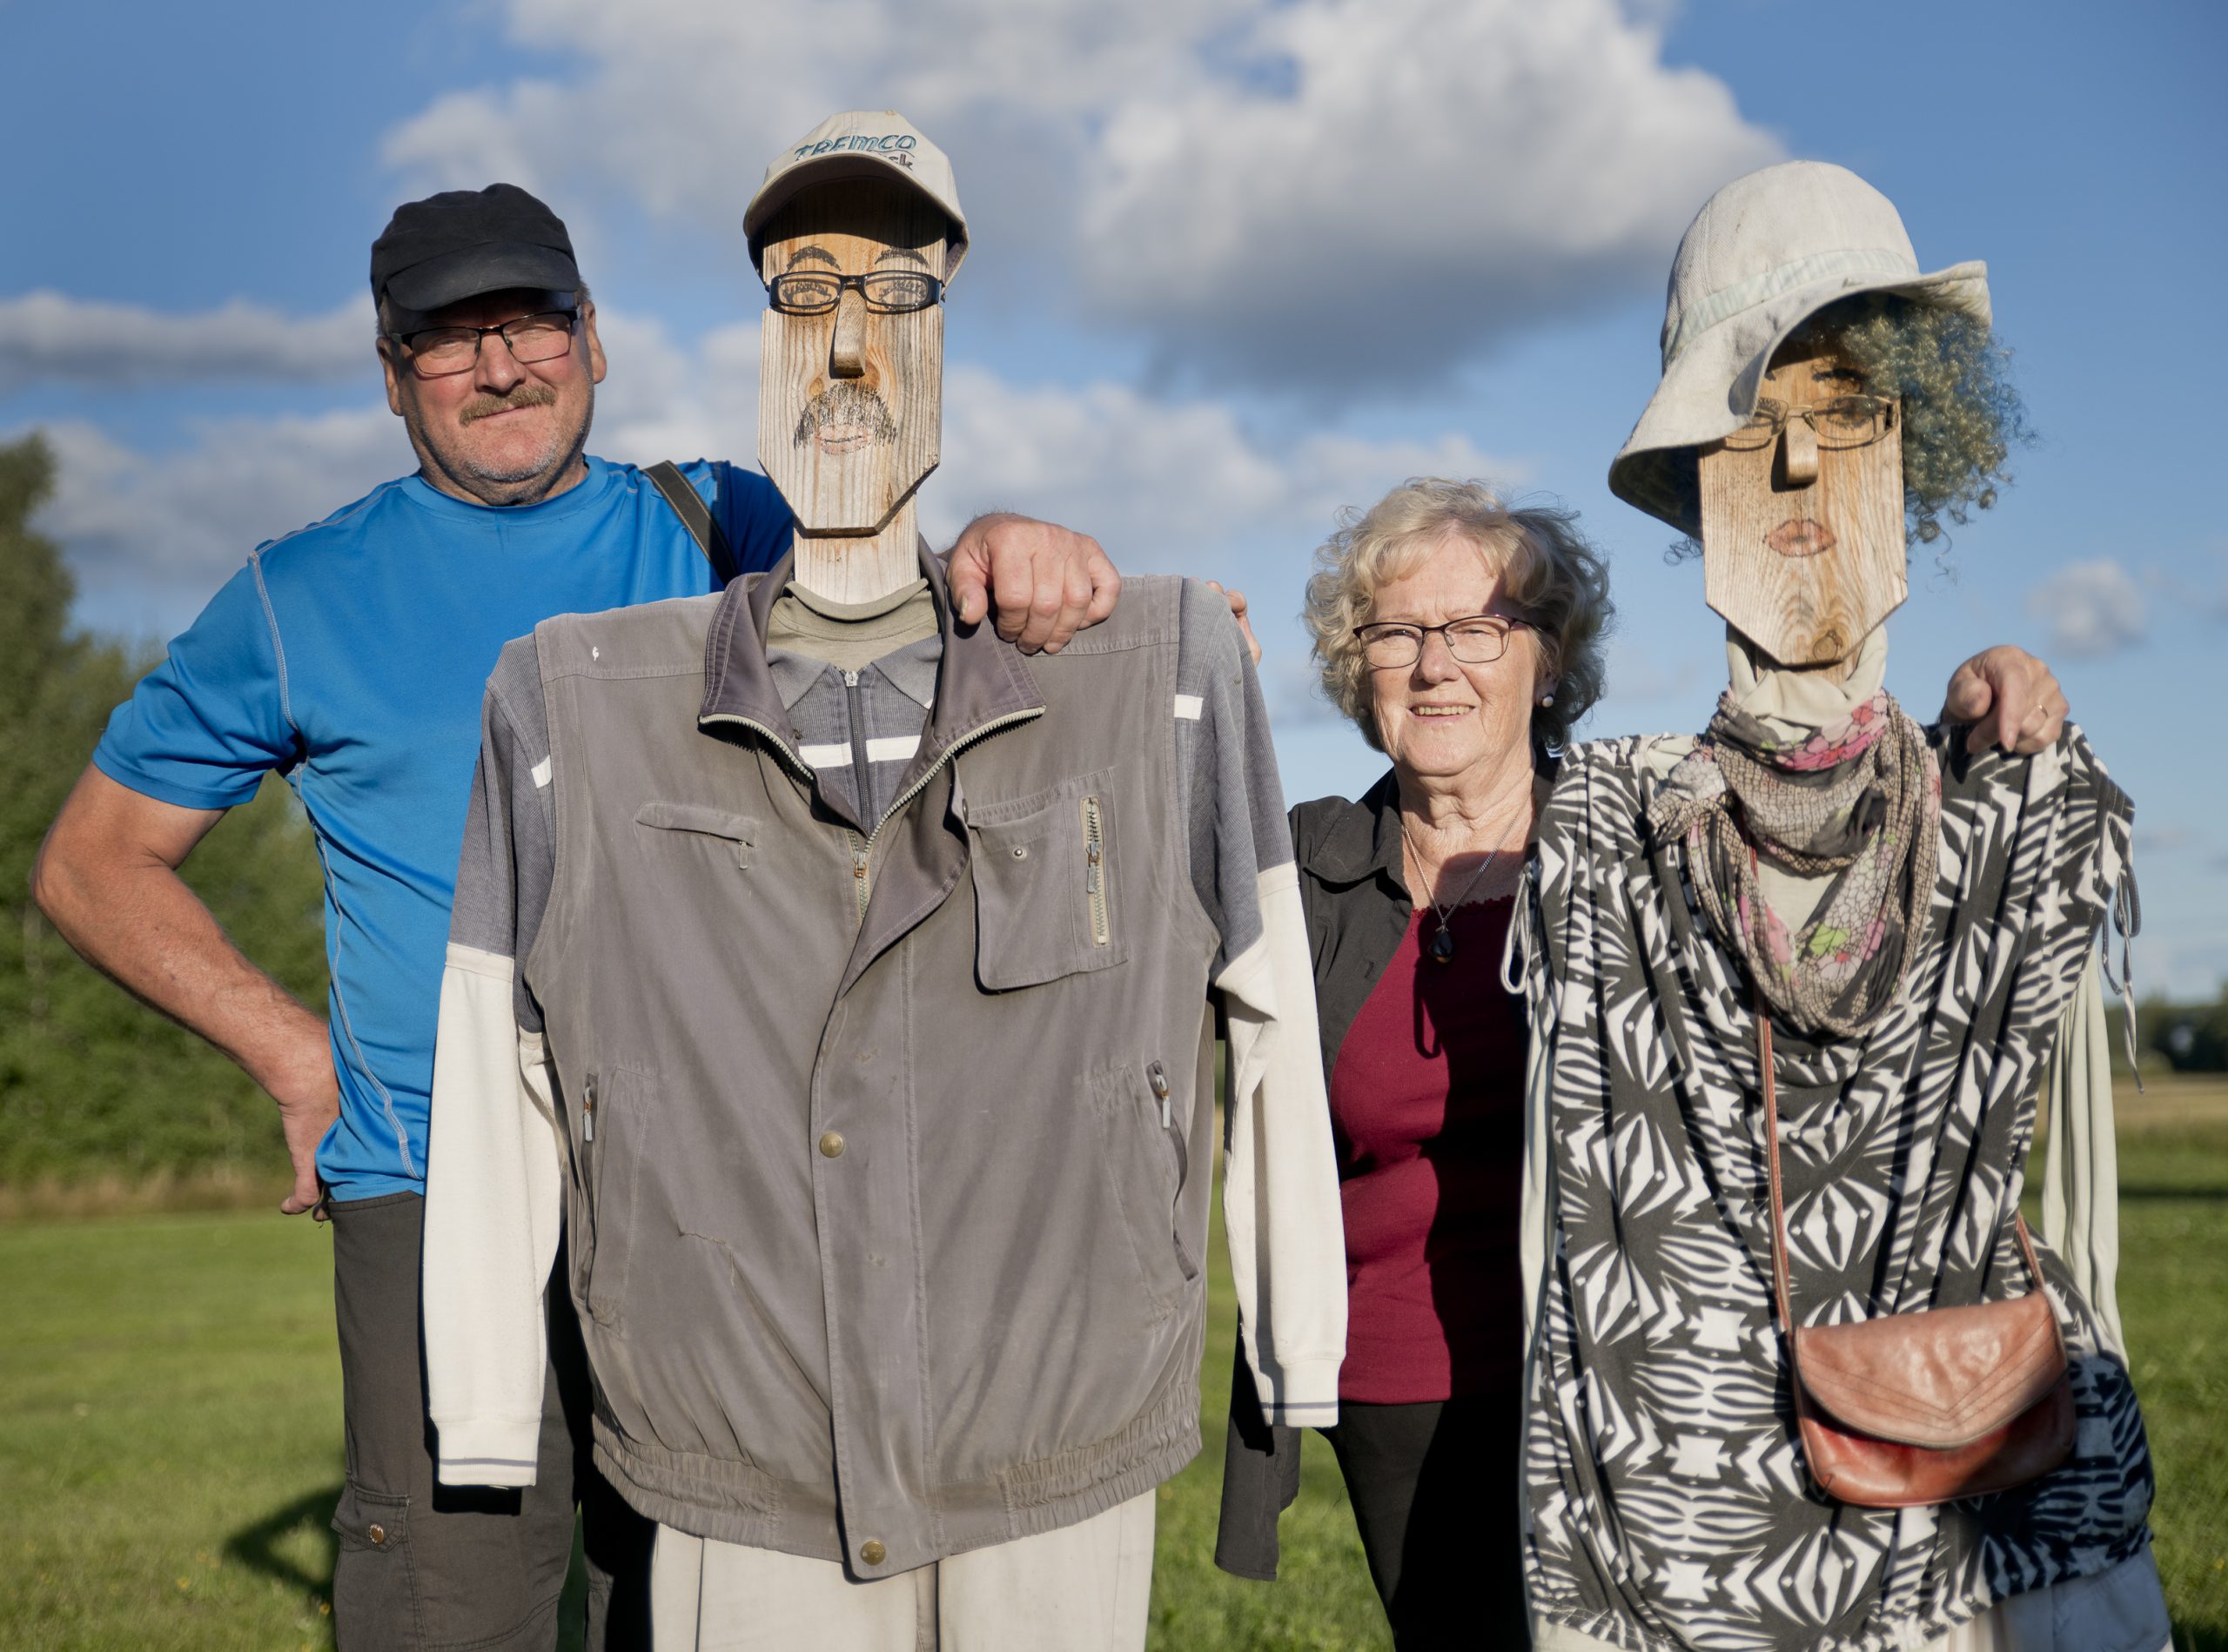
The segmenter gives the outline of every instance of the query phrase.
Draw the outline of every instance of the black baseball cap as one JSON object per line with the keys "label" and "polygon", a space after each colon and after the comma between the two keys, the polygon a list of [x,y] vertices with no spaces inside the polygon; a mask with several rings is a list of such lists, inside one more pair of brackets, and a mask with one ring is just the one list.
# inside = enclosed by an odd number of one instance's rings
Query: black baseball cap
{"label": "black baseball cap", "polygon": [[399,206],[372,249],[370,278],[375,302],[385,296],[406,310],[423,312],[482,293],[513,288],[572,292],[581,285],[570,239],[563,222],[541,201],[517,185],[498,183],[480,191],[448,191]]}

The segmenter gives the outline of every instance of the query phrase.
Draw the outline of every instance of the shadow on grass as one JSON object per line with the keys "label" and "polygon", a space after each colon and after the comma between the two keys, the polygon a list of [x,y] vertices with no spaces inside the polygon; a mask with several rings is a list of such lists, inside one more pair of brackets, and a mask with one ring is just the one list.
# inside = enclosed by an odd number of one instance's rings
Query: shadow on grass
{"label": "shadow on grass", "polygon": [[[339,1543],[329,1523],[344,1487],[339,1483],[303,1496],[233,1534],[225,1544],[225,1555],[301,1593],[328,1615],[332,1602],[332,1578]],[[305,1527],[310,1528],[321,1563],[314,1574],[283,1552],[281,1548]]]}

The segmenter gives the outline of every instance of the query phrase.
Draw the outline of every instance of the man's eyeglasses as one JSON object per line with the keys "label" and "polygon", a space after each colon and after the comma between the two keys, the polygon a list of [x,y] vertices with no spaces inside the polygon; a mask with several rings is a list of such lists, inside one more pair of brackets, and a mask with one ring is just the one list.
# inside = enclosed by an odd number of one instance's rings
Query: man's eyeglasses
{"label": "man's eyeglasses", "polygon": [[1759,400],[1755,413],[1746,425],[1723,439],[1723,447],[1734,451],[1751,451],[1770,446],[1792,419],[1809,423],[1822,449],[1838,450],[1862,447],[1881,440],[1893,423],[1894,403],[1890,399],[1868,394],[1851,394],[1817,403],[1792,407],[1767,398]]}
{"label": "man's eyeglasses", "polygon": [[552,311],[520,317],[491,326],[443,326],[386,335],[396,342],[413,372],[423,379],[466,373],[476,365],[483,339],[490,334],[500,336],[518,362],[527,365],[554,359],[569,352],[577,314],[572,311]]}
{"label": "man's eyeglasses", "polygon": [[768,285],[772,307],[779,312],[795,315],[822,315],[836,308],[844,289],[858,289],[868,310],[882,313],[905,313],[925,309],[940,300],[942,282],[931,275],[909,270],[876,271],[856,276],[812,270],[776,275]]}
{"label": "man's eyeglasses", "polygon": [[1531,626],[1531,621],[1513,616],[1485,614],[1460,618],[1440,625],[1426,626],[1406,622],[1375,622],[1354,628],[1353,635],[1359,640],[1366,663],[1374,669],[1410,668],[1419,659],[1426,636],[1434,633],[1440,635],[1451,656],[1460,664],[1490,664],[1503,656],[1513,628]]}

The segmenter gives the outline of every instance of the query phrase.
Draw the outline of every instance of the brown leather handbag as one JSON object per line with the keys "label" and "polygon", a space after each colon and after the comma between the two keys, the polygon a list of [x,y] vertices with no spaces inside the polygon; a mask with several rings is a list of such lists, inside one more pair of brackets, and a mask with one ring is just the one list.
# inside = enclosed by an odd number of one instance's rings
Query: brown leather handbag
{"label": "brown leather handbag", "polygon": [[1822,1491],[1842,1502],[1877,1508],[1922,1506],[2005,1490],[2039,1478],[2062,1464],[2073,1451],[2076,1417],[2062,1334],[2042,1286],[2042,1275],[2024,1220],[2015,1215],[2015,1231],[2035,1287],[2020,1299],[1975,1306],[1924,1310],[1830,1326],[1801,1327],[1790,1309],[1770,1016],[1760,996],[1756,1007],[1767,1134],[1775,1309],[1788,1335],[1794,1402],[1809,1472]]}

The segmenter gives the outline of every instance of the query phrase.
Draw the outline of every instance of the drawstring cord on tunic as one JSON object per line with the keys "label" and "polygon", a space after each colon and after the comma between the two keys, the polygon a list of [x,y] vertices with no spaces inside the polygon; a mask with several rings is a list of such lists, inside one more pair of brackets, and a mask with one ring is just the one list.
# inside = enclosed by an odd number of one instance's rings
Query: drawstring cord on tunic
{"label": "drawstring cord on tunic", "polygon": [[[2125,1052],[2140,1095],[2146,1093],[2137,1058],[2136,1004],[2132,991],[2132,941],[2143,926],[2140,897],[2131,859],[2128,860],[2115,886],[2108,910],[2109,930],[2100,932],[2101,967],[2105,986],[2118,997],[2124,1011],[2123,1031]],[[2121,962],[2118,978],[2115,981],[2111,957],[2111,930],[2117,930],[2120,937]]]}
{"label": "drawstring cord on tunic", "polygon": [[1520,877],[1510,923],[1506,933],[1500,973],[1500,986],[1513,997],[1522,997],[1530,973],[1534,950],[1531,930],[1533,901],[1536,898],[1536,862],[1527,863]]}

